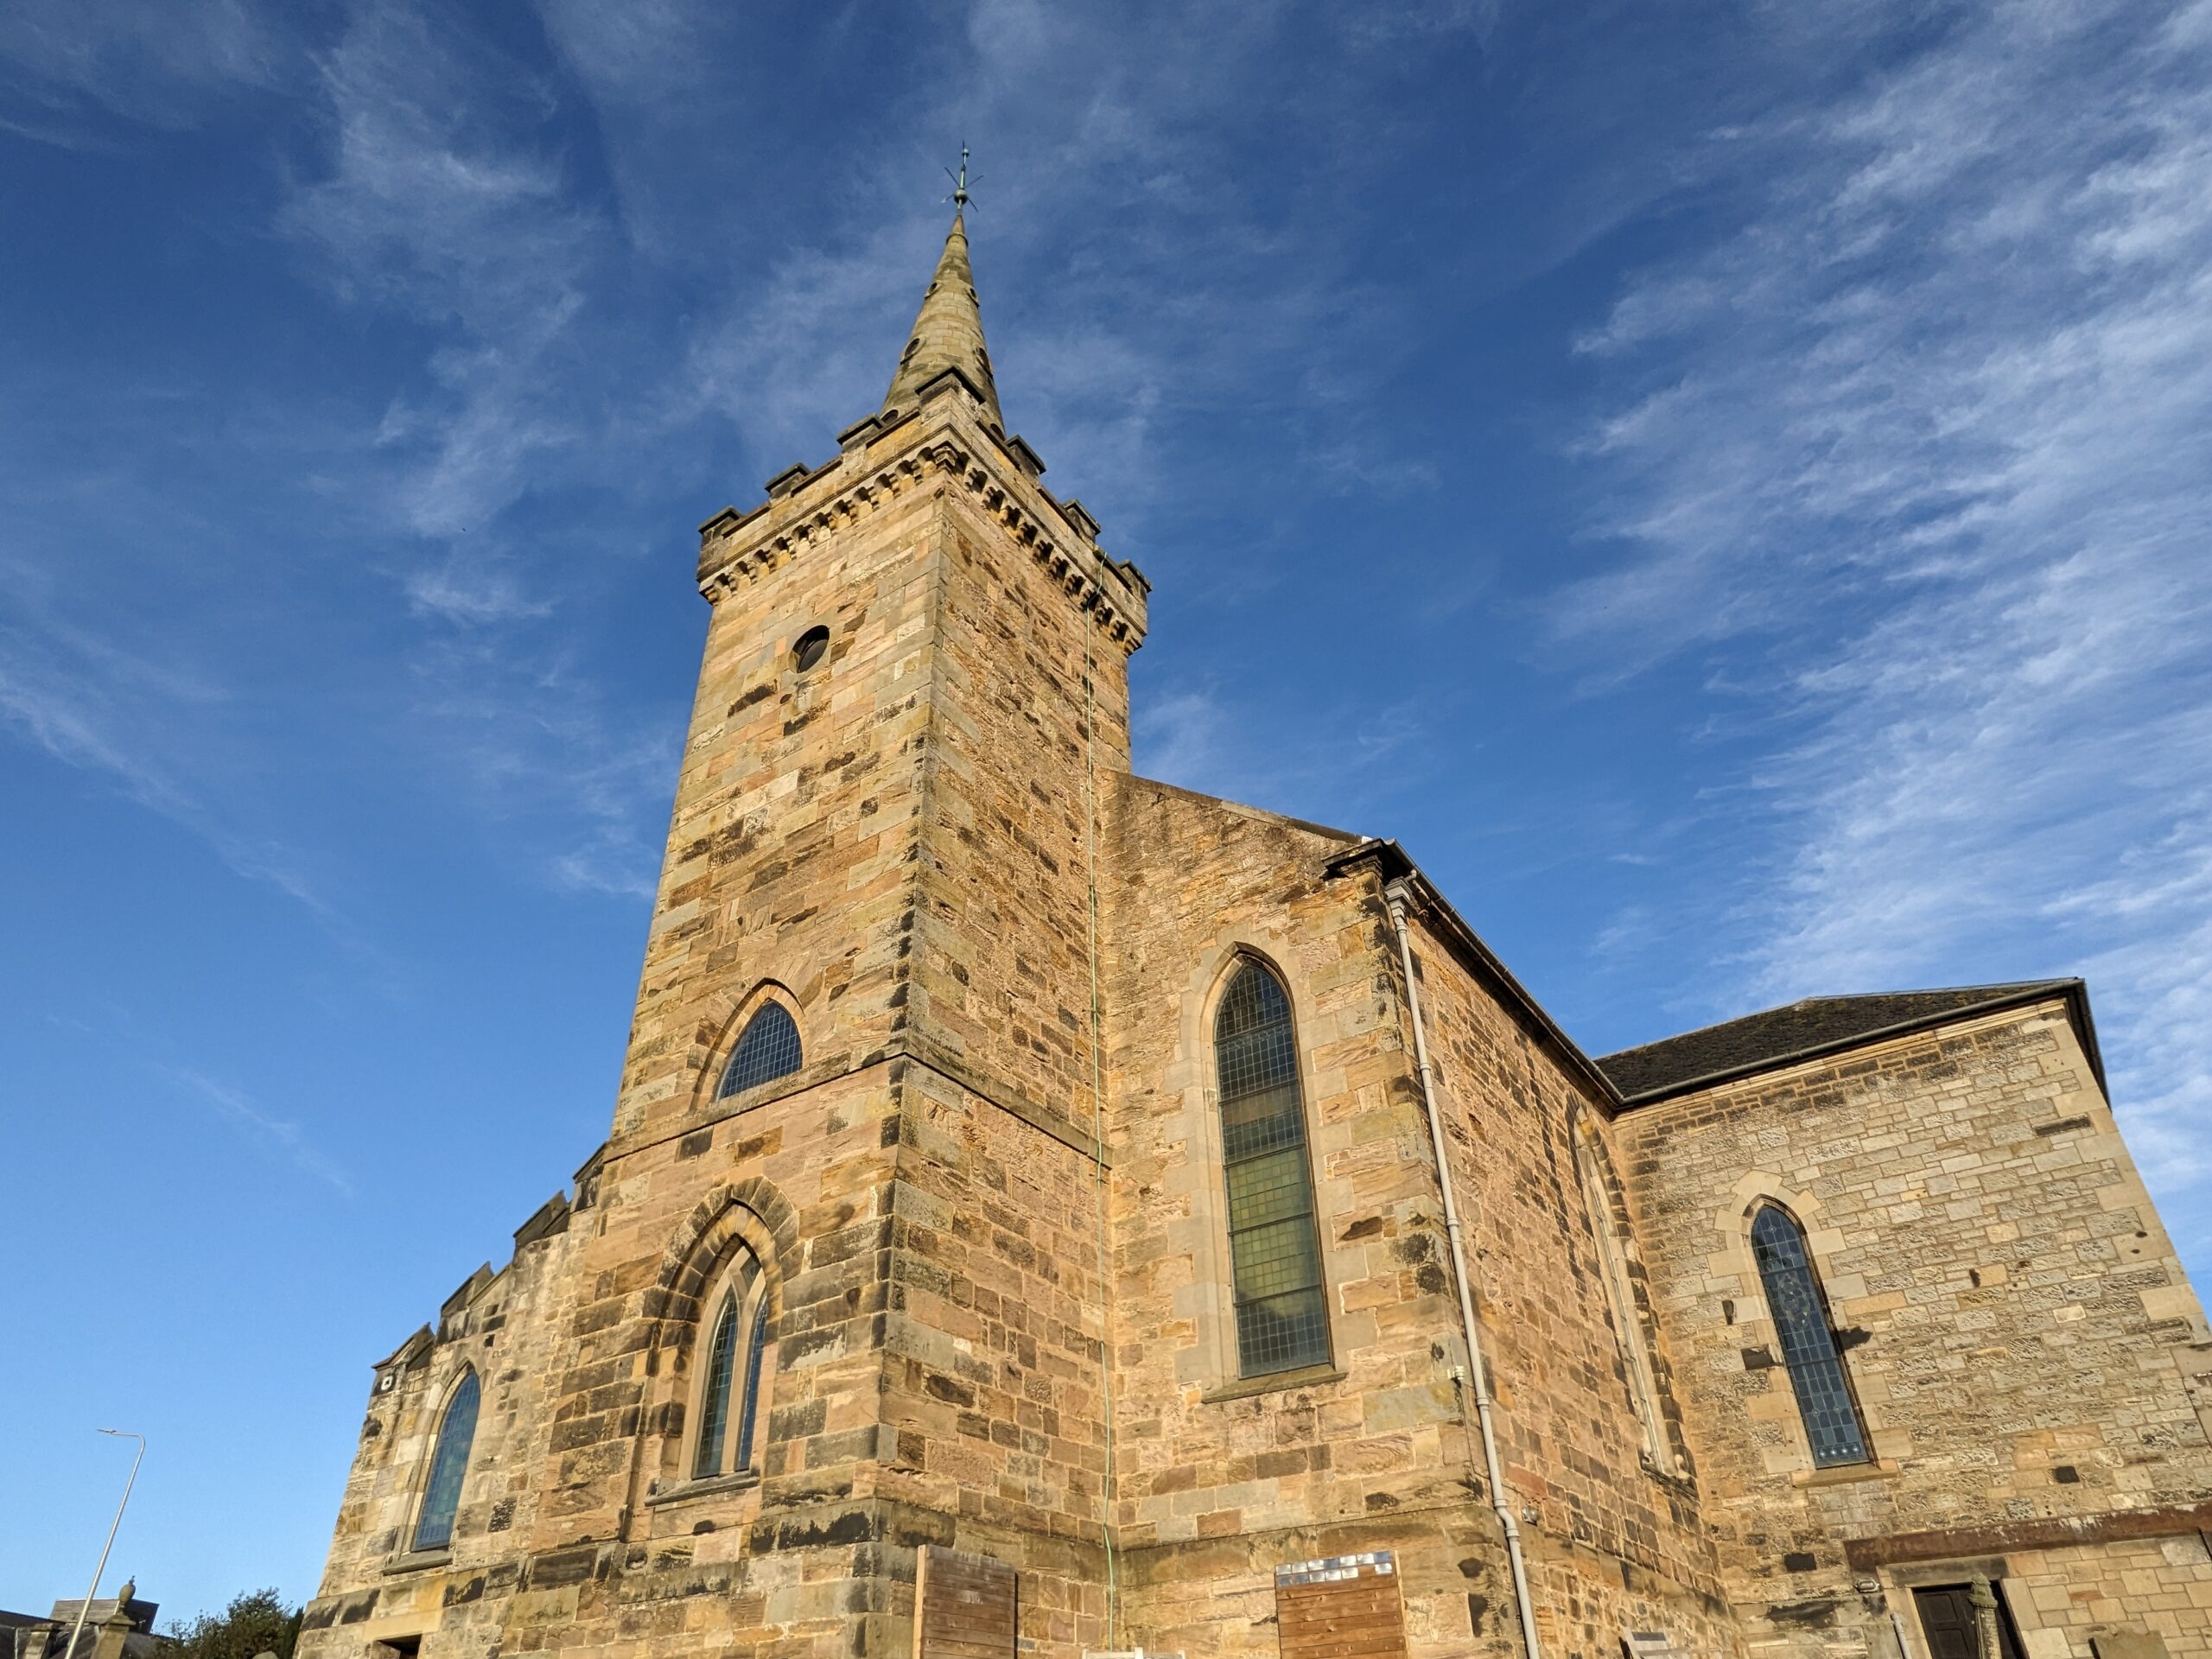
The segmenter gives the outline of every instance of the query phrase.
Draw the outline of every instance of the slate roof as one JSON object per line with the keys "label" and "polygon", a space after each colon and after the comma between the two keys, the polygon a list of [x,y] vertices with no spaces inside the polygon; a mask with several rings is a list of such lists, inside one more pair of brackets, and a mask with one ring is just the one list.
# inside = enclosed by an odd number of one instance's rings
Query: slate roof
{"label": "slate roof", "polygon": [[2070,1014],[2101,1085],[2104,1078],[2081,980],[2054,979],[1994,985],[1810,998],[1604,1057],[1594,1062],[1631,1107],[1732,1077],[1750,1075],[1917,1029],[2063,995],[2069,999]]}

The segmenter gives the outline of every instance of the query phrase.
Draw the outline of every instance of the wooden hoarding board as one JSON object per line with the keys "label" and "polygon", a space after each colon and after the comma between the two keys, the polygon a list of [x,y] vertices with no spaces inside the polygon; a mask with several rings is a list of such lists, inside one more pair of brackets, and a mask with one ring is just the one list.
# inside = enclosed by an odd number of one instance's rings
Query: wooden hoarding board
{"label": "wooden hoarding board", "polygon": [[962,1554],[934,1546],[924,1546],[918,1551],[913,1659],[1009,1659],[1015,1654],[1018,1622],[1018,1580],[1014,1568],[991,1558]]}
{"label": "wooden hoarding board", "polygon": [[1402,1594],[1391,1553],[1378,1551],[1290,1564],[1275,1569],[1275,1594],[1281,1659],[1402,1659],[1407,1652]]}

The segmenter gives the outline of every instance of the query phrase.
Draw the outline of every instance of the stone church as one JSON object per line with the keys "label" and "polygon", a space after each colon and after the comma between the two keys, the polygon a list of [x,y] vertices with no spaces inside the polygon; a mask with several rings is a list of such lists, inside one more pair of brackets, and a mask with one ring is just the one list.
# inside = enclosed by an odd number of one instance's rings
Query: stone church
{"label": "stone church", "polygon": [[2212,1655],[2212,1349],[2201,1308],[2113,1122],[2085,988],[2075,979],[1808,1001],[1595,1060],[1554,1021],[1400,848],[1134,776],[1126,666],[1146,635],[1147,582],[1004,423],[957,217],[880,409],[701,531],[705,648],[610,1137],[489,1265],[378,1366],[301,1659],[975,1659],[1133,1652],[1293,1659],[1480,1655],[1503,1659],[2145,1659]]}

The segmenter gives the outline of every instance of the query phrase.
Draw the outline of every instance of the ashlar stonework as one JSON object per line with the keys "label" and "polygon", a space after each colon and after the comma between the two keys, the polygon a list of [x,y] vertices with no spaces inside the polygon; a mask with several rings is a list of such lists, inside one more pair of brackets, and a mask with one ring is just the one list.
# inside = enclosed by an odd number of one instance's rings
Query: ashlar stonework
{"label": "ashlar stonework", "polygon": [[[610,1138],[516,1240],[378,1367],[302,1659],[484,1659],[538,1653],[632,1659],[1147,1653],[1956,1659],[1929,1597],[1987,1591],[1967,1619],[2031,1657],[2212,1651],[2212,1351],[2202,1312],[2114,1126],[2079,982],[1818,1000],[1594,1062],[1555,1026],[1398,848],[1134,777],[1126,664],[1146,633],[1147,585],[1001,423],[962,226],[957,220],[884,407],[701,534],[708,635]],[[1224,1109],[1224,988],[1255,963],[1282,994],[1266,1087]],[[771,1002],[797,1033],[796,1051],[732,1092],[731,1054]],[[1754,1249],[1751,1223],[1767,1211],[1802,1263]],[[1840,1426],[1808,1440],[1804,1398],[1824,1399]]]}

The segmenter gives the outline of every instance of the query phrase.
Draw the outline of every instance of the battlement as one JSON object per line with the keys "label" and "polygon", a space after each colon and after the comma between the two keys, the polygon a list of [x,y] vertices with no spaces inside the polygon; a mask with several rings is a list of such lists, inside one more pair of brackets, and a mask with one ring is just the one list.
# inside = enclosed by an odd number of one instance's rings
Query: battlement
{"label": "battlement", "polygon": [[935,478],[958,481],[1122,650],[1131,653],[1143,643],[1150,583],[1133,562],[1115,559],[1098,544],[1099,524],[1077,499],[1059,500],[1038,480],[1044,465],[1020,439],[1003,436],[961,376],[949,370],[924,389],[917,406],[889,421],[874,416],[846,431],[840,452],[815,468],[796,464],[766,482],[766,499],[746,512],[729,506],[702,523],[697,582],[702,594],[717,604],[742,591],[745,583],[777,570],[817,543],[842,535],[874,511]]}

